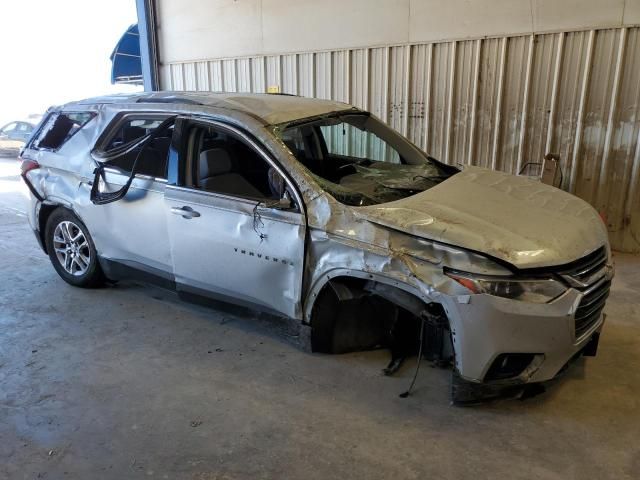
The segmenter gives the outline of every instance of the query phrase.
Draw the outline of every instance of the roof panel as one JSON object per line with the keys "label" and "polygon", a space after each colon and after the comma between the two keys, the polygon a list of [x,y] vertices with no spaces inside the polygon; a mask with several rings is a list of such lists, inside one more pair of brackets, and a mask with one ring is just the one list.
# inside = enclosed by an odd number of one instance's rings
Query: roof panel
{"label": "roof panel", "polygon": [[166,91],[162,92],[127,94],[118,94],[91,98],[67,104],[67,106],[105,104],[155,103],[198,104],[211,107],[222,108],[251,114],[262,119],[267,124],[277,124],[295,120],[353,108],[347,104],[339,102],[286,95],[263,94],[192,92],[176,92]]}

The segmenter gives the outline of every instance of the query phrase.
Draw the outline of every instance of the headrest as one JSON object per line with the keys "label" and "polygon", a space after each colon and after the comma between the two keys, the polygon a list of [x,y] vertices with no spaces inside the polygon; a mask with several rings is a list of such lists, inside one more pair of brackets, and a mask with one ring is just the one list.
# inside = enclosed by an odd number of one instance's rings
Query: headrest
{"label": "headrest", "polygon": [[223,174],[230,172],[232,166],[230,157],[227,151],[221,148],[213,148],[215,149],[206,150],[201,152],[199,158],[199,178],[202,179]]}

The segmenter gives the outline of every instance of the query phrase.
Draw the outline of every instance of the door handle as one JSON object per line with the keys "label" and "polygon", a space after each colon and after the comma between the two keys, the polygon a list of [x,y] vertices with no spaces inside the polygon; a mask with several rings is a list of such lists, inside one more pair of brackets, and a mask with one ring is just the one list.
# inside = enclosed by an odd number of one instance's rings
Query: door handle
{"label": "door handle", "polygon": [[185,207],[172,207],[171,209],[171,213],[182,216],[183,218],[188,219],[194,218],[196,217],[200,217],[200,213],[187,206],[183,206]]}

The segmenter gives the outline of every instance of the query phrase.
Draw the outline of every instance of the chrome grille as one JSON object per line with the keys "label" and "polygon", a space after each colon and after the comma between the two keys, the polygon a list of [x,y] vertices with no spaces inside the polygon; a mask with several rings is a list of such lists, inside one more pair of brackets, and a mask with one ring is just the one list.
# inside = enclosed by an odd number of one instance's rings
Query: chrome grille
{"label": "chrome grille", "polygon": [[602,246],[591,253],[570,263],[559,266],[522,270],[522,274],[545,276],[552,275],[559,277],[569,286],[581,292],[583,296],[574,315],[575,333],[575,339],[581,339],[598,321],[603,311],[610,290],[613,273],[612,265],[608,265],[608,255],[606,247]]}
{"label": "chrome grille", "polygon": [[580,339],[597,322],[601,315],[611,287],[611,269],[607,265],[608,255],[604,246],[580,259],[556,269],[554,273],[558,274],[573,287],[581,291],[583,295],[574,317],[575,325],[575,338]]}
{"label": "chrome grille", "polygon": [[604,246],[588,255],[557,270],[556,272],[566,278],[568,277],[582,286],[587,286],[591,284],[591,277],[600,272],[606,266],[607,260],[607,252]]}
{"label": "chrome grille", "polygon": [[593,326],[599,318],[604,308],[606,300],[609,294],[611,284],[611,280],[604,278],[598,283],[586,291],[575,313],[575,339],[579,338]]}

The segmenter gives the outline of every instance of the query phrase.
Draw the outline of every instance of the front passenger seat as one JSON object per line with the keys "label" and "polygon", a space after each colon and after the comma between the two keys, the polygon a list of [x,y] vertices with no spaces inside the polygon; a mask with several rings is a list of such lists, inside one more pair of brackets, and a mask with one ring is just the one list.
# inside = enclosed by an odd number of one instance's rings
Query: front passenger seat
{"label": "front passenger seat", "polygon": [[222,148],[214,148],[200,152],[199,160],[199,186],[204,190],[220,193],[235,195],[244,197],[263,198],[266,196],[258,190],[239,174],[232,171],[232,161],[228,152]]}

